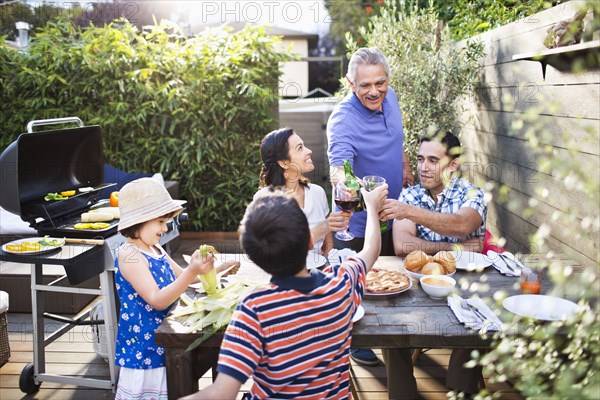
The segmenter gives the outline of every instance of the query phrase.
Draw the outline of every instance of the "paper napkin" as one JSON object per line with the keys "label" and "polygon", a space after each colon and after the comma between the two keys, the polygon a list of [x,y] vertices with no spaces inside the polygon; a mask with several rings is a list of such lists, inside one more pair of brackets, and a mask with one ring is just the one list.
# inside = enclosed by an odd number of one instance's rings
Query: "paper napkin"
{"label": "paper napkin", "polygon": [[481,314],[486,317],[484,322],[473,311],[465,309],[461,306],[461,297],[455,294],[453,294],[447,298],[448,304],[449,306],[456,316],[458,320],[468,328],[481,331],[483,333],[490,331],[496,331],[501,330],[502,322],[483,301],[481,298],[468,298],[466,302],[476,307]]}
{"label": "paper napkin", "polygon": [[493,262],[492,266],[502,274],[509,276],[520,276],[522,268],[524,268],[523,264],[519,262],[517,258],[512,253],[508,252],[504,252],[500,254],[490,249],[487,253],[488,259]]}

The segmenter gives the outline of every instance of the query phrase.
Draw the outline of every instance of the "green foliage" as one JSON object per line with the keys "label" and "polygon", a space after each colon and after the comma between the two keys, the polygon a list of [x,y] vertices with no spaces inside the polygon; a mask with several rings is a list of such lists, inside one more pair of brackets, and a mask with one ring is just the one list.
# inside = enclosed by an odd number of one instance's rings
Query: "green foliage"
{"label": "green foliage", "polygon": [[358,31],[359,27],[367,27],[368,19],[379,14],[383,5],[391,5],[400,13],[409,15],[417,9],[429,9],[438,14],[440,19],[449,27],[450,36],[455,40],[462,40],[532,15],[563,2],[559,0],[531,0],[527,1],[513,0],[383,0],[378,1],[348,0],[328,0],[325,4],[332,18],[330,34],[334,42],[341,42],[348,31],[355,42],[363,39]]}
{"label": "green foliage", "polygon": [[365,40],[357,30],[362,26],[367,26],[369,18],[379,14],[384,2],[383,0],[326,0],[324,4],[329,14],[331,21],[329,35],[333,40],[335,46],[336,54],[344,54],[345,50],[345,37],[349,34],[353,41],[360,45],[364,44]]}
{"label": "green foliage", "polygon": [[115,167],[128,171],[160,172],[169,179],[179,180],[181,197],[187,200],[192,228],[208,231],[235,231],[246,206],[258,186],[259,144],[264,134],[277,126],[276,108],[278,97],[279,62],[289,60],[290,56],[275,49],[276,39],[265,35],[264,29],[248,27],[237,33],[216,30],[185,40],[176,28],[164,22],[142,33],[125,21],[79,31],[66,21],[50,22],[33,38],[27,54],[0,47],[0,83],[2,88],[3,106],[0,110],[0,144],[3,148],[12,142],[29,120],[73,116],[79,116],[87,126],[96,124],[102,127],[106,161]]}
{"label": "green foliage", "polygon": [[441,19],[445,21],[448,25],[452,36],[455,40],[462,40],[530,16],[561,3],[561,0],[548,1],[544,0],[530,0],[526,1],[514,0],[452,0],[448,1],[436,0],[434,6],[440,15]]}
{"label": "green foliage", "polygon": [[20,2],[5,4],[4,5],[0,4],[0,36],[7,35],[9,40],[14,40],[17,34],[15,23],[20,21],[24,21],[26,22],[31,20],[33,16],[33,12],[27,5]]}
{"label": "green foliage", "polygon": [[[582,41],[587,42],[594,40],[594,33],[600,30],[600,2],[593,0],[588,0],[585,4],[584,8],[592,11],[593,17],[589,23],[585,28],[584,33],[583,31]],[[600,55],[596,54],[597,57],[600,57]]]}
{"label": "green foliage", "polygon": [[9,40],[13,40],[18,34],[15,23],[21,21],[26,22],[30,24],[29,36],[35,36],[37,29],[45,26],[49,21],[53,21],[60,17],[65,17],[73,20],[82,13],[82,9],[78,3],[74,3],[68,4],[68,7],[63,7],[52,2],[45,2],[27,3],[21,2],[12,2],[4,4],[0,4],[0,35],[7,35]]}
{"label": "green foliage", "polygon": [[[403,114],[406,150],[414,170],[419,133],[434,125],[442,129],[454,129],[456,118],[456,100],[469,93],[477,84],[480,71],[480,61],[483,56],[483,44],[470,42],[463,48],[458,49],[451,43],[447,29],[439,27],[437,14],[430,9],[416,9],[410,14],[397,12],[396,6],[392,6],[381,9],[381,15],[371,18],[368,30],[364,28],[359,29],[360,34],[365,37],[367,46],[378,48],[387,56],[391,71],[391,85],[398,95]],[[360,46],[349,38],[348,47],[349,55]]]}
{"label": "green foliage", "polygon": [[[479,361],[494,382],[510,379],[518,390],[527,398],[585,399],[597,399],[600,392],[600,322],[599,318],[600,302],[599,262],[592,268],[576,269],[554,260],[559,257],[548,246],[552,226],[560,227],[562,234],[590,243],[597,243],[600,230],[598,215],[600,204],[600,186],[597,171],[590,173],[589,166],[580,163],[578,146],[567,131],[562,137],[567,153],[557,153],[552,146],[542,145],[552,142],[551,129],[544,125],[543,115],[560,113],[560,106],[556,104],[547,104],[531,108],[513,123],[511,134],[526,139],[530,151],[539,162],[540,171],[554,177],[560,186],[552,191],[576,193],[597,206],[591,210],[574,205],[553,214],[553,224],[542,224],[531,239],[532,249],[538,256],[536,267],[551,277],[554,285],[551,295],[573,300],[581,306],[581,311],[574,320],[566,322],[545,322],[523,319],[507,312],[501,317],[506,323],[505,329],[496,336],[492,351],[482,356]],[[590,142],[597,141],[598,127],[585,127],[582,122],[580,131],[588,133]],[[536,201],[532,200],[528,206],[522,205],[515,207],[523,210],[523,216],[535,211]],[[499,310],[507,293],[496,293],[495,297]],[[538,192],[541,197],[550,192],[549,188],[539,187]],[[564,255],[568,258],[573,250],[565,246]]]}

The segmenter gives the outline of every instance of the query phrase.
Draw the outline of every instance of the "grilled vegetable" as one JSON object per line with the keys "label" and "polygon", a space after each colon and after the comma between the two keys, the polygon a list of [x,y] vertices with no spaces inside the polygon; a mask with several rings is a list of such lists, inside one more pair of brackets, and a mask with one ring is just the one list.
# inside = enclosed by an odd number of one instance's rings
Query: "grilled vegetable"
{"label": "grilled vegetable", "polygon": [[45,235],[38,243],[42,245],[43,246],[50,246],[54,247],[63,245],[65,242],[65,238],[60,239],[56,238],[51,238],[47,235]]}
{"label": "grilled vegetable", "polygon": [[114,219],[120,219],[120,212],[118,207],[102,207],[93,210],[87,211],[90,213],[110,213],[112,214]]}
{"label": "grilled vegetable", "polygon": [[51,201],[64,200],[69,198],[62,195],[63,194],[53,193],[48,193],[44,198],[45,201]]}
{"label": "grilled vegetable", "polygon": [[101,222],[112,221],[114,217],[112,213],[111,212],[107,213],[101,212],[87,212],[89,213],[85,213],[81,214],[81,221],[84,222]]}
{"label": "grilled vegetable", "polygon": [[76,193],[76,191],[74,190],[69,190],[71,191],[66,191],[60,192],[60,196],[61,195],[65,197],[70,197],[75,195]]}
{"label": "grilled vegetable", "polygon": [[92,225],[92,223],[79,223],[74,225],[74,229],[91,229]]}
{"label": "grilled vegetable", "polygon": [[[216,276],[216,270],[213,268],[209,273],[202,275],[198,276],[206,293],[211,294],[215,293],[218,289],[219,283]],[[219,252],[212,246],[203,244],[199,248],[198,258],[203,259],[207,257],[208,253],[215,254]]]}
{"label": "grilled vegetable", "polygon": [[118,207],[118,198],[119,192],[117,191],[115,191],[111,193],[109,199],[110,205],[113,207]]}
{"label": "grilled vegetable", "polygon": [[36,242],[28,241],[18,243],[14,244],[8,244],[6,245],[6,249],[11,252],[20,252],[33,251],[37,251],[42,249],[42,244]]}
{"label": "grilled vegetable", "polygon": [[104,229],[109,227],[111,225],[108,223],[103,222],[99,222],[91,223],[87,222],[85,223],[79,223],[74,225],[74,229]]}

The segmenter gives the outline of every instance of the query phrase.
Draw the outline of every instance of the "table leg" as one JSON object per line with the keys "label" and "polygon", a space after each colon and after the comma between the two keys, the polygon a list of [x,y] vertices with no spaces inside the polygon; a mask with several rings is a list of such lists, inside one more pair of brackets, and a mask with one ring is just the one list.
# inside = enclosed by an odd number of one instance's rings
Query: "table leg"
{"label": "table leg", "polygon": [[169,399],[177,399],[183,396],[195,393],[198,389],[198,380],[211,368],[215,365],[218,359],[219,347],[214,348],[198,348],[191,351],[187,351],[183,348],[168,348],[165,354],[166,358],[167,380]]}

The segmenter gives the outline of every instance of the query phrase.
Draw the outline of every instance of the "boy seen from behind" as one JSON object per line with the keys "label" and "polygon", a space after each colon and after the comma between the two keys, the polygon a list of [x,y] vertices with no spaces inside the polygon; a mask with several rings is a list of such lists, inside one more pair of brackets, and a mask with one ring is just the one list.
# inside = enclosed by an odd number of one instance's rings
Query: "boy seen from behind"
{"label": "boy seen from behind", "polygon": [[249,205],[240,226],[240,241],[244,250],[253,262],[272,276],[270,284],[253,292],[239,304],[227,329],[221,347],[217,370],[219,374],[212,385],[185,399],[235,399],[244,381],[252,376],[254,382],[250,392],[245,395],[246,399],[286,398],[345,399],[349,397],[349,349],[351,340],[352,318],[361,301],[366,275],[379,256],[381,243],[378,214],[388,193],[386,184],[370,192],[362,191],[368,214],[364,247],[362,251],[342,264],[330,266],[323,271],[306,269],[307,252],[314,246],[305,214],[294,199],[280,191],[274,191],[258,198]]}

